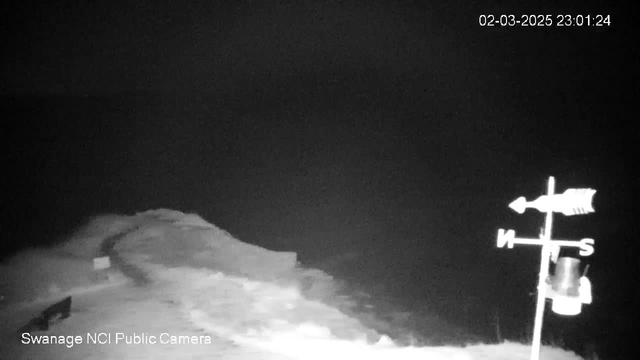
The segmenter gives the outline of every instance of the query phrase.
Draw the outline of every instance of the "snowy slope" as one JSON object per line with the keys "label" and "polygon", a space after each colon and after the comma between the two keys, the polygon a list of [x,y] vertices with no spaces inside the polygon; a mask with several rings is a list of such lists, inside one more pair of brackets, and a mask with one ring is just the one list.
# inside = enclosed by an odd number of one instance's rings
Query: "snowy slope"
{"label": "snowy slope", "polygon": [[[241,242],[197,216],[168,210],[157,210],[129,216],[113,216],[94,220],[64,245],[48,252],[41,251],[27,263],[12,262],[3,266],[2,274],[11,274],[11,279],[3,281],[3,290],[13,298],[0,308],[2,320],[0,354],[14,359],[305,359],[445,359],[529,359],[529,346],[513,343],[459,347],[400,347],[390,339],[326,303],[306,297],[302,279],[305,272],[296,262],[294,253],[277,253]],[[50,303],[68,294],[73,295],[72,316],[53,326],[50,331],[21,335],[15,330]],[[100,250],[108,251],[114,268],[107,271],[94,271],[86,265]],[[580,359],[575,354],[543,346],[541,360]],[[106,250],[101,246],[109,239],[115,242]],[[58,344],[33,344],[34,341],[62,342]]]}

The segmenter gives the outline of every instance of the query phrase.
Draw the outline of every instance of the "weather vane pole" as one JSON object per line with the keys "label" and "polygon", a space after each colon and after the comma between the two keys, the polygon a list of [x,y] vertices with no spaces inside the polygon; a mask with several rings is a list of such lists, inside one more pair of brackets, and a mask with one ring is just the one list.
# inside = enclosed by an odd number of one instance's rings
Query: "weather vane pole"
{"label": "weather vane pole", "polygon": [[[532,344],[531,360],[538,360],[539,356],[541,341],[541,336],[543,317],[545,308],[546,288],[545,283],[548,276],[550,259],[551,255],[550,248],[552,225],[553,210],[549,208],[546,213],[545,226],[544,232],[541,237],[542,242],[541,253],[541,260],[539,276],[537,301]],[[555,181],[554,177],[550,177],[548,183],[547,196],[551,197],[554,195],[555,187]]]}
{"label": "weather vane pole", "polygon": [[[579,247],[581,256],[590,256],[594,251],[594,239],[584,239],[580,241],[556,240],[551,239],[553,212],[561,212],[567,216],[583,214],[594,212],[591,204],[592,198],[596,191],[592,189],[568,189],[562,194],[555,194],[555,177],[549,177],[547,195],[541,196],[534,201],[528,203],[524,197],[520,197],[509,205],[512,209],[521,214],[528,208],[535,208],[546,214],[544,231],[540,235],[540,239],[532,239],[516,238],[514,230],[499,229],[497,245],[501,249],[505,244],[512,249],[515,243],[541,246],[541,261],[539,275],[536,310],[531,353],[531,360],[539,360],[543,319],[546,297],[553,299],[553,310],[557,313],[565,315],[575,315],[580,314],[582,303],[591,303],[591,285],[586,276],[578,277],[577,268],[581,262],[577,259],[567,258],[558,259],[560,248],[564,246]],[[548,281],[550,260],[557,264],[555,273],[550,285]]]}

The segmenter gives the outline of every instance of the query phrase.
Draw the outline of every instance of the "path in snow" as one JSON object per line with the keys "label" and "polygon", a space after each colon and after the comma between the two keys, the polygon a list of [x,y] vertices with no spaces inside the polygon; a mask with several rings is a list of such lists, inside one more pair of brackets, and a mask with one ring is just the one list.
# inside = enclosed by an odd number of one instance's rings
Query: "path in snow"
{"label": "path in snow", "polygon": [[145,272],[137,266],[127,261],[120,255],[116,249],[116,245],[122,240],[127,238],[130,234],[138,229],[137,226],[122,232],[108,237],[103,240],[100,249],[100,256],[108,256],[112,265],[123,274],[132,280],[136,286],[144,286],[149,284],[150,280]]}

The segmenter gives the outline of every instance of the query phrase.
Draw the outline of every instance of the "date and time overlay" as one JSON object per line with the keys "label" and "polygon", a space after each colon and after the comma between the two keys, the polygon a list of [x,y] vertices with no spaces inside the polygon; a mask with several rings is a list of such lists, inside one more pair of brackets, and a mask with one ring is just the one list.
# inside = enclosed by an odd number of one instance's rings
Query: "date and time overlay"
{"label": "date and time overlay", "polygon": [[583,15],[579,14],[574,15],[566,14],[553,15],[549,14],[530,14],[526,15],[504,14],[482,14],[478,16],[478,24],[482,27],[575,27],[590,27],[594,28],[599,27],[604,28],[612,26],[611,15],[599,14],[594,15],[590,14]]}

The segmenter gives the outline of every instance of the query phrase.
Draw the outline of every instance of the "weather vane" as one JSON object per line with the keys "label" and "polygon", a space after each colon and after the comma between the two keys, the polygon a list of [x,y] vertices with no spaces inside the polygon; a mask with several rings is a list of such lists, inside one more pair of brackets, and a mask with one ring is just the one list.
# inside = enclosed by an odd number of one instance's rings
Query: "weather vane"
{"label": "weather vane", "polygon": [[[524,197],[520,197],[508,205],[521,215],[528,208],[534,208],[546,214],[545,228],[538,239],[524,238],[515,238],[515,230],[498,229],[497,245],[500,249],[505,246],[512,249],[514,244],[535,245],[540,245],[542,249],[539,276],[537,303],[532,344],[531,360],[539,360],[542,324],[546,297],[553,300],[552,311],[564,315],[576,315],[580,313],[582,305],[591,303],[591,285],[586,276],[586,268],[581,277],[579,272],[580,260],[569,257],[558,258],[561,246],[581,248],[579,254],[583,256],[588,256],[594,253],[594,239],[586,238],[579,241],[563,240],[551,240],[551,233],[553,212],[560,212],[567,216],[587,214],[594,212],[592,205],[592,198],[596,191],[592,189],[569,189],[561,194],[554,194],[555,182],[554,177],[550,177],[548,183],[548,194],[529,202]],[[549,263],[551,259],[556,265],[554,275],[549,277]]]}

